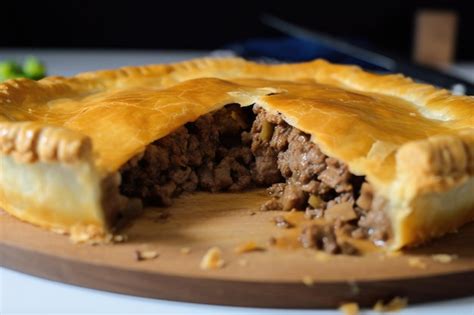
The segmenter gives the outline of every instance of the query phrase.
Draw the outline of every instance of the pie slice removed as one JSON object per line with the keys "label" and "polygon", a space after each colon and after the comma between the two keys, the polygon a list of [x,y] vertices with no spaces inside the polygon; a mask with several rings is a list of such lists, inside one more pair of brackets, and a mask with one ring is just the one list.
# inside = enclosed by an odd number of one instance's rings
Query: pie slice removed
{"label": "pie slice removed", "polygon": [[228,59],[199,59],[176,64],[133,67],[79,74],[73,78],[49,77],[36,82],[26,79],[11,80],[0,85],[0,207],[18,218],[51,230],[68,233],[77,241],[104,238],[111,233],[118,219],[146,204],[170,205],[181,193],[198,191],[240,191],[256,187],[269,187],[269,199],[261,208],[268,210],[301,210],[311,217],[322,218],[344,227],[354,237],[368,238],[394,249],[417,244],[454,230],[474,219],[474,98],[467,96],[455,96],[429,85],[416,83],[400,75],[375,75],[353,66],[334,65],[322,60],[299,64],[265,65],[232,58]]}

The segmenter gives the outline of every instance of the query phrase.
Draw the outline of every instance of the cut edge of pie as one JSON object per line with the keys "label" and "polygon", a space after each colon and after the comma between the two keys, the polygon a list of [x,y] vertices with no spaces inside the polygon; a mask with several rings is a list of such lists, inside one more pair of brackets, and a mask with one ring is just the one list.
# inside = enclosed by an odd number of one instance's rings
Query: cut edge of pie
{"label": "cut edge of pie", "polygon": [[112,230],[117,213],[134,212],[138,205],[136,199],[123,196],[119,189],[121,183],[120,168],[134,157],[143,153],[147,146],[200,117],[218,110],[229,104],[251,105],[256,104],[272,115],[280,115],[285,122],[309,136],[325,155],[344,162],[354,176],[365,176],[377,195],[385,199],[384,211],[389,217],[393,234],[389,246],[390,250],[416,244],[455,230],[474,218],[474,98],[467,96],[455,96],[429,85],[416,83],[400,75],[376,75],[352,66],[334,65],[322,60],[298,64],[278,65],[257,64],[234,58],[224,59],[199,59],[176,64],[133,67],[80,74],[72,78],[50,77],[37,82],[25,79],[11,80],[0,85],[0,207],[22,220],[56,231],[68,233],[77,241],[106,238]]}

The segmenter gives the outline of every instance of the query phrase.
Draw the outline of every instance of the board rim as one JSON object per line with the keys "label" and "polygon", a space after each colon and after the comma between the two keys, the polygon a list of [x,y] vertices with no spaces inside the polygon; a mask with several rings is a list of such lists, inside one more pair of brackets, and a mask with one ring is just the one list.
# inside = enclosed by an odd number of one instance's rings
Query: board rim
{"label": "board rim", "polygon": [[[85,261],[76,261],[72,259],[6,244],[0,242],[0,266],[50,280],[83,287],[116,293],[151,298],[196,303],[233,306],[284,308],[331,308],[338,307],[342,301],[350,302],[355,301],[361,306],[370,307],[378,300],[387,301],[396,296],[405,297],[412,304],[470,296],[474,291],[474,270],[457,272],[447,272],[436,275],[408,277],[396,279],[360,281],[323,281],[310,285],[295,281],[281,281],[271,282],[193,277],[168,274],[143,270],[130,270],[115,266],[106,266]],[[97,275],[102,275],[102,279],[97,279]],[[437,287],[443,290],[433,289]]]}

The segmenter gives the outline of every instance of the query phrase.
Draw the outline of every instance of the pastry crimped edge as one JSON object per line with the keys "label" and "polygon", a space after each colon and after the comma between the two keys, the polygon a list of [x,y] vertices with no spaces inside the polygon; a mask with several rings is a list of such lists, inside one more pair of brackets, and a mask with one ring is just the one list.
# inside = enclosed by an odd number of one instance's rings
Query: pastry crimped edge
{"label": "pastry crimped edge", "polygon": [[[183,81],[201,77],[236,78],[247,78],[269,76],[276,80],[297,80],[311,78],[318,82],[356,91],[378,93],[403,99],[413,104],[428,117],[439,120],[458,119],[458,130],[449,135],[436,136],[406,143],[399,148],[396,155],[397,167],[395,179],[388,184],[379,182],[368,174],[368,179],[377,191],[389,200],[386,210],[391,219],[394,238],[391,244],[392,249],[419,243],[454,230],[463,224],[474,219],[474,194],[468,192],[474,191],[474,115],[456,109],[474,104],[473,98],[466,96],[454,96],[445,90],[441,90],[429,85],[416,83],[401,75],[389,75],[381,76],[366,72],[355,66],[334,65],[321,60],[301,64],[268,66],[247,62],[241,59],[200,59],[169,65],[154,65],[84,73],[71,78],[51,77],[36,82],[25,79],[12,80],[0,85],[0,103],[35,104],[58,98],[79,95],[86,95],[111,88],[135,86],[152,81],[154,85],[166,87]],[[76,132],[59,127],[54,127],[28,122],[9,122],[6,117],[0,115],[0,163],[13,171],[0,174],[1,195],[0,206],[19,218],[52,230],[63,231],[80,240],[105,235],[111,230],[107,214],[124,207],[123,202],[119,202],[108,209],[104,208],[105,193],[104,182],[109,182],[116,174],[106,174],[95,166],[91,154],[91,140]],[[53,204],[65,185],[74,178],[79,179],[77,188],[86,193],[82,204],[73,204],[74,209],[64,210],[64,206]],[[14,180],[13,176],[30,174],[37,188],[32,190],[29,199],[22,202],[16,200],[14,191],[9,192],[5,184]],[[51,196],[40,205],[34,205],[34,196],[40,193],[48,179],[42,171],[45,167],[56,171],[59,179],[57,187],[51,187]],[[362,175],[369,173],[366,165],[348,165],[355,174]],[[21,194],[25,187],[13,187]],[[115,179],[115,185],[119,184],[120,179]],[[313,137],[313,141],[318,144],[317,138]],[[24,210],[27,204],[29,212]],[[58,216],[51,215],[57,211]]]}

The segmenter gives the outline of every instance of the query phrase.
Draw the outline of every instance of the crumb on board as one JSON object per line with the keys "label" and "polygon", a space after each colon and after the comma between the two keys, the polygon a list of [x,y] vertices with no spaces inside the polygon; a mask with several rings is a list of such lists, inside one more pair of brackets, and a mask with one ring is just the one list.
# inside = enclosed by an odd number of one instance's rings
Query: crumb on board
{"label": "crumb on board", "polygon": [[113,240],[113,234],[109,233],[105,233],[102,229],[92,225],[86,225],[86,226],[78,224],[71,227],[69,234],[69,239],[72,243],[77,244],[82,243],[94,246],[101,244],[110,244]]}
{"label": "crumb on board", "polygon": [[128,236],[124,234],[117,234],[113,236],[113,239],[112,239],[114,243],[121,243],[125,242],[128,238]]}
{"label": "crumb on board", "polygon": [[59,228],[52,228],[51,231],[58,234],[65,235],[67,234],[67,231],[65,229]]}
{"label": "crumb on board", "polygon": [[220,248],[218,247],[211,247],[205,254],[202,259],[200,263],[200,268],[204,270],[212,270],[222,268],[225,264],[225,263],[222,257],[222,252]]}
{"label": "crumb on board", "polygon": [[441,254],[435,254],[431,256],[432,260],[436,261],[437,262],[447,264],[445,263],[450,263],[454,260],[458,258],[458,256],[457,255]]}
{"label": "crumb on board", "polygon": [[151,260],[157,258],[159,255],[157,251],[151,250],[136,250],[135,253],[135,257],[137,261]]}
{"label": "crumb on board", "polygon": [[191,252],[191,248],[189,247],[183,247],[180,249],[180,253],[184,255],[186,255],[190,253]]}
{"label": "crumb on board", "polygon": [[359,313],[359,306],[357,303],[351,302],[349,303],[345,303],[340,306],[339,309],[340,312],[345,315],[358,315]]}
{"label": "crumb on board", "polygon": [[401,310],[406,307],[408,303],[408,299],[403,297],[395,297],[386,304],[381,300],[377,301],[375,305],[373,306],[373,310],[376,312],[396,312]]}
{"label": "crumb on board", "polygon": [[273,218],[274,225],[275,224],[278,228],[287,229],[292,228],[294,225],[287,220],[285,218],[283,215],[278,215]]}
{"label": "crumb on board", "polygon": [[249,266],[248,265],[248,260],[244,259],[239,259],[238,262],[239,265],[243,267]]}
{"label": "crumb on board", "polygon": [[384,252],[379,254],[378,258],[380,261],[384,261],[385,259],[390,258],[388,259],[399,257],[404,254],[400,251],[387,251],[389,252]]}
{"label": "crumb on board", "polygon": [[276,245],[277,241],[277,239],[273,236],[271,236],[268,241],[268,244],[271,246]]}
{"label": "crumb on board", "polygon": [[153,219],[154,222],[157,222],[165,220],[169,218],[170,217],[170,213],[166,211],[162,211],[164,212],[159,212]]}
{"label": "crumb on board", "polygon": [[426,269],[427,266],[425,262],[423,262],[420,258],[416,257],[411,257],[408,259],[408,263],[410,267],[422,269]]}
{"label": "crumb on board", "polygon": [[153,208],[148,211],[145,211],[142,217],[153,222],[157,222],[162,221],[170,217],[170,213],[169,210],[165,209],[155,208]]}
{"label": "crumb on board", "polygon": [[257,244],[255,241],[249,241],[237,246],[234,250],[235,252],[239,254],[256,251],[262,251],[265,249]]}
{"label": "crumb on board", "polygon": [[309,287],[310,287],[314,286],[315,282],[314,280],[311,276],[307,275],[306,275],[302,277],[302,280],[303,284]]}
{"label": "crumb on board", "polygon": [[330,259],[330,255],[326,253],[321,251],[317,251],[314,256],[317,261],[321,262],[325,262],[329,260]]}
{"label": "crumb on board", "polygon": [[400,251],[390,251],[386,253],[386,256],[391,257],[398,257],[402,255],[402,252]]}

